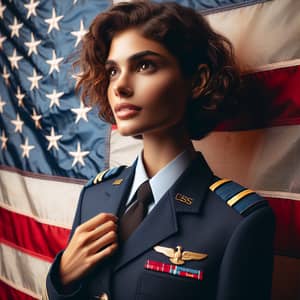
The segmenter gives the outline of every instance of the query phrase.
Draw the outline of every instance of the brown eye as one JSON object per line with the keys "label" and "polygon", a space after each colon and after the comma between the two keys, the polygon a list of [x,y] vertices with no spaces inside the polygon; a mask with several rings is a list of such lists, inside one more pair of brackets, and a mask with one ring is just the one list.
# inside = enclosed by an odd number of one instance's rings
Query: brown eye
{"label": "brown eye", "polygon": [[118,68],[115,66],[107,66],[106,71],[107,76],[110,78],[112,78],[116,76],[118,72]]}
{"label": "brown eye", "polygon": [[117,73],[117,69],[115,68],[109,68],[108,70],[107,68],[107,73],[109,77],[109,78],[113,78]]}
{"label": "brown eye", "polygon": [[139,63],[137,67],[137,71],[140,72],[151,70],[153,70],[155,67],[153,63],[148,61],[144,61],[140,63]]}

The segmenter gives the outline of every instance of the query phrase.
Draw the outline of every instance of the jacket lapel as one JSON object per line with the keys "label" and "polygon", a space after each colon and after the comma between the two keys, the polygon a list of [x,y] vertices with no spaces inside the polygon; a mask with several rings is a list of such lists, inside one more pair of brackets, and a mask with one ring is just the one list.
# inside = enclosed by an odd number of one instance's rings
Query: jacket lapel
{"label": "jacket lapel", "polygon": [[198,213],[201,208],[202,203],[208,190],[208,186],[213,176],[203,157],[199,154],[198,158],[190,164],[188,168],[180,177],[171,188],[163,197],[147,217],[143,221],[122,246],[119,252],[115,267],[115,271],[116,271],[132,260],[157,244],[161,241],[169,237],[178,231],[177,214],[178,212],[187,213]]}
{"label": "jacket lapel", "polygon": [[128,239],[122,246],[120,250],[116,265],[115,266],[115,270],[117,270],[125,264],[148,249],[160,241],[164,239],[177,232],[177,223],[176,216],[173,204],[168,194],[166,194],[157,205]]}

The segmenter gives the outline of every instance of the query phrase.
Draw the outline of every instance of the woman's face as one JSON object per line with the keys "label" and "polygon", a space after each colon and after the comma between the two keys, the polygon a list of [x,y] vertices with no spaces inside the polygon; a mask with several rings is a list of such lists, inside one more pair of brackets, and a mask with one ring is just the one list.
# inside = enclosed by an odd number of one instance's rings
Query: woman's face
{"label": "woman's face", "polygon": [[187,101],[190,95],[190,82],[183,78],[177,59],[163,46],[157,42],[145,38],[139,33],[138,29],[128,29],[115,35],[112,41],[106,64],[106,69],[110,78],[108,89],[108,99],[116,121],[119,132],[123,135],[129,135],[133,136],[137,135],[161,132],[167,132],[174,129],[179,125],[183,124]]}

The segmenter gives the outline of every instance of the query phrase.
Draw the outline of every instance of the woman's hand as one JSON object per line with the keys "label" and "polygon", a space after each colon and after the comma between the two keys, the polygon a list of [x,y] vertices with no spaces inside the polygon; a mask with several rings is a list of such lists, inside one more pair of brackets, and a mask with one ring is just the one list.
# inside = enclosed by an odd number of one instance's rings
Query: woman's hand
{"label": "woman's hand", "polygon": [[95,265],[114,253],[117,248],[117,217],[111,214],[106,213],[102,213],[77,227],[72,238],[69,243],[62,256],[60,264],[60,277],[62,286],[66,287],[78,280],[88,273]]}

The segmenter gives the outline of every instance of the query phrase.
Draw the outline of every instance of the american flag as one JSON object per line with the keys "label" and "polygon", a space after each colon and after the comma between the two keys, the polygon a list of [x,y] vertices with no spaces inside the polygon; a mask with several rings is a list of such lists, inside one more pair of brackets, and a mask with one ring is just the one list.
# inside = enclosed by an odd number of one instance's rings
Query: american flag
{"label": "american flag", "polygon": [[[47,270],[56,253],[64,247],[67,241],[80,190],[85,181],[105,168],[123,164],[130,164],[142,146],[140,141],[120,136],[116,129],[99,120],[96,109],[83,106],[74,92],[77,70],[72,69],[72,60],[80,46],[80,41],[95,15],[104,10],[110,5],[110,1],[100,0],[66,0],[62,1],[30,0],[0,0],[0,226],[0,299],[40,299]],[[300,270],[300,189],[299,171],[300,77],[300,1],[296,0],[226,0],[218,1],[196,0],[178,2],[204,12],[206,17],[214,28],[228,37],[233,43],[247,80],[257,82],[260,88],[254,87],[248,96],[250,105],[241,117],[220,125],[216,131],[203,140],[195,143],[196,148],[202,152],[217,175],[231,178],[257,191],[268,199],[276,214],[277,224],[273,299],[295,299],[300,292],[299,286]],[[266,93],[259,93],[261,89]]]}

